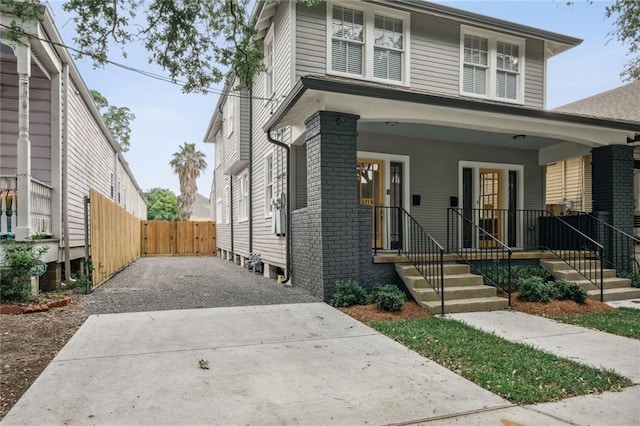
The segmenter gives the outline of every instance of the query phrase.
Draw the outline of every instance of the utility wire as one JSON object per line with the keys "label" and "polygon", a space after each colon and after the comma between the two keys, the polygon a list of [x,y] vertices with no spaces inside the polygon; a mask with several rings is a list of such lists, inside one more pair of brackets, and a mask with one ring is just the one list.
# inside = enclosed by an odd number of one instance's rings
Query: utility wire
{"label": "utility wire", "polygon": [[[105,63],[124,69],[128,71],[140,74],[144,76],[175,85],[179,87],[184,87],[185,83],[178,80],[174,80],[168,77],[137,68],[108,59],[105,59]],[[30,38],[36,39],[47,43],[67,49],[83,56],[93,57],[93,55],[89,53],[65,44],[57,42],[31,34],[23,30],[17,30],[22,34]],[[237,93],[228,92],[226,96],[232,96],[244,99],[249,99],[249,96],[244,95]],[[223,92],[219,90],[209,89],[204,89],[205,93],[212,94],[223,95]],[[258,97],[254,96],[253,99],[256,100],[271,101],[271,98]],[[0,28],[9,29],[12,28],[0,23]]]}

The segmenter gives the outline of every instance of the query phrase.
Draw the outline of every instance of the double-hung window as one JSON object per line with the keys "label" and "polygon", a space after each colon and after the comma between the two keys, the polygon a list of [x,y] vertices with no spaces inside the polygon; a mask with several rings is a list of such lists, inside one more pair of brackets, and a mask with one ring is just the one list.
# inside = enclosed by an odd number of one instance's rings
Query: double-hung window
{"label": "double-hung window", "polygon": [[248,220],[248,190],[249,192],[248,183],[248,175],[246,172],[238,177],[238,221],[244,221]]}
{"label": "double-hung window", "polygon": [[216,168],[223,164],[224,158],[224,153],[223,140],[221,136],[221,131],[217,131],[215,138],[215,166]]}
{"label": "double-hung window", "polygon": [[473,29],[461,26],[461,81],[460,88],[461,94],[519,103],[523,103],[524,93],[524,40],[488,31]]}
{"label": "double-hung window", "polygon": [[358,9],[349,7],[349,2],[344,5],[329,3],[327,16],[329,32],[327,45],[329,54],[327,60],[327,73],[344,76],[402,84],[408,84],[408,58],[409,14],[395,10],[372,5],[359,5]]}
{"label": "double-hung window", "polygon": [[224,122],[224,126],[226,130],[226,136],[229,137],[233,134],[234,128],[234,122],[236,110],[236,100],[237,92],[231,92],[231,90],[228,94],[225,107],[226,111],[226,116]]}
{"label": "double-hung window", "polygon": [[230,187],[228,184],[225,188],[225,197],[224,201],[225,207],[225,215],[224,220],[225,224],[229,224],[230,222],[232,208],[231,203],[231,192]]}
{"label": "double-hung window", "polygon": [[265,157],[264,164],[264,201],[265,217],[269,217],[272,216],[273,208],[273,185],[274,181],[273,176],[273,156],[274,155],[270,154]]}

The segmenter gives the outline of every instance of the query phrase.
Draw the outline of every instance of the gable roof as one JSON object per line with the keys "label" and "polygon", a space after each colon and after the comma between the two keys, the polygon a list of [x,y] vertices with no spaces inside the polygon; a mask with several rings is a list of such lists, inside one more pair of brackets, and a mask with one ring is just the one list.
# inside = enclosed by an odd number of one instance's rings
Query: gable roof
{"label": "gable roof", "polygon": [[640,108],[637,106],[640,101],[640,80],[587,98],[555,108],[553,111],[577,115],[616,120],[640,123]]}

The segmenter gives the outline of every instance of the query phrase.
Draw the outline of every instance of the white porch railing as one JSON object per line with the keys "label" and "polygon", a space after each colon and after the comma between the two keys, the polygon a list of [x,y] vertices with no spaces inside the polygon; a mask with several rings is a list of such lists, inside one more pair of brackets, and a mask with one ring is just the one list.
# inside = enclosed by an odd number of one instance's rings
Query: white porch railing
{"label": "white porch railing", "polygon": [[[47,236],[52,235],[52,187],[36,180],[32,178],[31,187],[31,201],[30,224],[32,229],[32,233]],[[18,222],[18,211],[17,206],[20,197],[17,191],[17,178],[14,176],[0,176],[0,238],[6,238],[7,236],[14,235]]]}

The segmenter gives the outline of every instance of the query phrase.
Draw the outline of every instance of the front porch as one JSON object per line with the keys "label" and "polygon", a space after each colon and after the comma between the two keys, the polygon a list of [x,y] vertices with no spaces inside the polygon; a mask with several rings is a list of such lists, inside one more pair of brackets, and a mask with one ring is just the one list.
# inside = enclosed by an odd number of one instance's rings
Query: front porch
{"label": "front porch", "polygon": [[[25,235],[35,235],[45,239],[53,237],[52,216],[52,201],[53,187],[32,178],[28,179],[22,186],[26,191],[19,190],[18,177],[14,176],[0,176],[0,239],[16,238],[17,229],[28,229]],[[24,199],[22,193],[28,194]]]}

